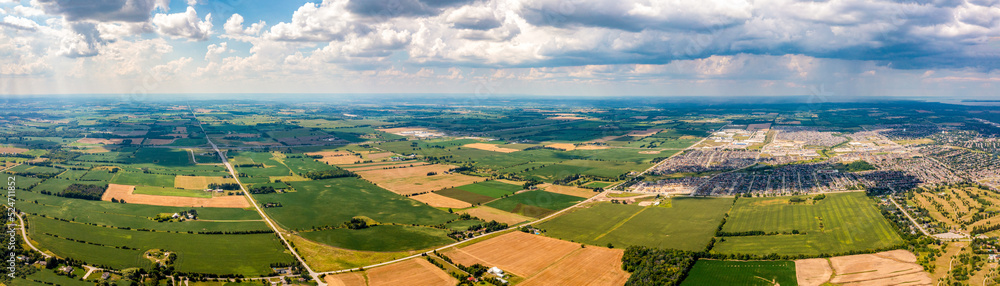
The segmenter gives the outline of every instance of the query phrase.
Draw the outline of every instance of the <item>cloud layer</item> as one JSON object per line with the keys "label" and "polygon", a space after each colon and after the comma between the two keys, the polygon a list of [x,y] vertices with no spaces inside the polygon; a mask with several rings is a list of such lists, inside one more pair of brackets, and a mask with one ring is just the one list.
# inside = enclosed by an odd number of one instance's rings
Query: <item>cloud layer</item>
{"label": "cloud layer", "polygon": [[[288,15],[270,15],[274,24],[242,14],[238,6],[226,11],[211,1],[184,1],[184,9],[171,12],[169,0],[27,0],[0,6],[0,35],[12,42],[0,46],[0,73],[11,75],[66,76],[58,66],[79,70],[101,66],[143,70],[173,78],[260,79],[276,82],[321,82],[336,74],[339,83],[358,84],[377,78],[427,78],[441,83],[478,77],[521,81],[564,88],[550,83],[621,84],[645,86],[691,81],[738,81],[748,88],[771,88],[782,85],[791,89],[827,81],[833,85],[890,77],[931,85],[983,83],[957,78],[992,78],[1000,62],[1000,0],[933,0],[921,1],[855,0],[804,1],[796,0],[629,0],[607,1],[561,0],[332,0],[303,4]],[[127,59],[131,47],[145,60]],[[930,80],[939,77],[952,80]]]}

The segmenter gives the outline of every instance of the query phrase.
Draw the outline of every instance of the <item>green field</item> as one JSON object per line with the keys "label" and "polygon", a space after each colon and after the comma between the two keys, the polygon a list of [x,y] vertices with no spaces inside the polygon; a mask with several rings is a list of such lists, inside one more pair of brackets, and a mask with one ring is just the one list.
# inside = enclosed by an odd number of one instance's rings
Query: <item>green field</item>
{"label": "green field", "polygon": [[856,250],[874,249],[890,247],[902,243],[901,239],[879,212],[874,203],[862,192],[827,194],[825,199],[814,202],[794,203],[789,202],[790,197],[764,198],[740,198],[734,207],[727,222],[722,229],[726,232],[757,231],[790,233],[794,230],[800,234],[789,234],[762,236],[725,237],[725,241],[717,243],[713,251],[720,253],[742,253],[763,255],[772,253],[793,255],[802,254],[810,255],[843,253]]}
{"label": "green field", "polygon": [[557,211],[574,205],[584,200],[579,197],[542,191],[528,191],[513,195],[503,199],[491,202],[486,205],[494,208],[531,217],[540,218],[548,215]]}
{"label": "green field", "polygon": [[[184,232],[191,231],[233,231],[264,230],[269,229],[255,211],[239,209],[219,208],[194,208],[172,207],[114,203],[103,201],[94,201],[78,199],[72,199],[40,194],[36,192],[19,192],[17,196],[20,210],[30,214],[45,214],[46,216],[79,222],[119,227],[155,229],[159,230]],[[199,215],[199,220],[193,221],[161,223],[152,219],[161,213],[174,213],[195,209]]]}
{"label": "green field", "polygon": [[749,285],[770,286],[774,285],[791,286],[797,286],[795,263],[791,261],[725,261],[701,259],[697,261],[687,275],[681,286],[715,285]]}
{"label": "green field", "polygon": [[211,198],[212,194],[208,192],[201,190],[189,190],[167,187],[145,186],[136,186],[136,187],[133,193],[136,194],[159,195],[164,196],[193,197],[198,198]]}
{"label": "green field", "polygon": [[537,225],[546,231],[545,235],[561,239],[601,246],[612,244],[618,247],[633,245],[696,251],[704,250],[724,215],[731,205],[733,199],[725,198],[673,198],[670,207],[656,206],[643,207],[635,205],[627,205],[607,203],[597,203],[587,207],[576,208],[570,212]]}
{"label": "green field", "polygon": [[57,194],[62,192],[71,185],[74,184],[99,185],[103,185],[103,182],[99,182],[87,181],[89,182],[74,181],[56,178],[50,178],[40,183],[31,189],[34,192],[38,192],[45,191],[49,192],[53,194]]}
{"label": "green field", "polygon": [[167,167],[172,167],[191,166],[195,164],[190,160],[190,156],[188,152],[184,150],[179,150],[164,148],[142,148],[135,152],[133,159],[128,162],[132,164],[149,164]]}
{"label": "green field", "polygon": [[358,230],[342,228],[298,233],[303,237],[314,241],[333,246],[347,249],[367,251],[401,251],[425,249],[450,243],[455,241],[447,236],[450,231],[436,228],[391,225],[380,225]]}
{"label": "green field", "polygon": [[271,273],[269,265],[273,263],[293,261],[292,256],[286,253],[278,237],[274,234],[216,235],[156,232],[116,229],[87,225],[31,216],[29,234],[42,247],[48,249],[61,256],[84,260],[95,265],[102,265],[120,269],[132,267],[149,267],[152,263],[141,256],[144,252],[153,249],[160,249],[176,253],[178,257],[174,264],[177,271],[224,274],[231,273],[256,276]]}
{"label": "green field", "polygon": [[175,176],[171,175],[150,174],[131,172],[119,172],[112,178],[111,183],[124,185],[147,186],[152,186],[172,188],[174,186]]}
{"label": "green field", "polygon": [[114,174],[105,170],[91,170],[84,175],[80,178],[81,180],[92,181],[109,181],[113,178]]}
{"label": "green field", "polygon": [[268,214],[283,227],[291,229],[307,229],[320,226],[339,225],[357,216],[364,216],[383,223],[415,224],[422,225],[439,225],[457,217],[457,216],[434,208],[383,189],[357,178],[339,178],[333,179],[310,181],[288,182],[297,192],[276,194],[254,195],[259,203],[280,202],[284,207],[264,209]]}
{"label": "green field", "polygon": [[60,174],[56,177],[58,178],[73,180],[80,180],[82,176],[84,176],[87,172],[87,170],[67,170],[61,174]]}
{"label": "green field", "polygon": [[12,173],[26,174],[37,175],[35,174],[49,175],[60,174],[64,170],[59,168],[44,166],[38,166],[23,164],[9,169],[6,171]]}
{"label": "green field", "polygon": [[499,198],[504,195],[508,195],[523,189],[522,186],[505,183],[493,180],[492,180],[456,187],[458,189],[494,198]]}

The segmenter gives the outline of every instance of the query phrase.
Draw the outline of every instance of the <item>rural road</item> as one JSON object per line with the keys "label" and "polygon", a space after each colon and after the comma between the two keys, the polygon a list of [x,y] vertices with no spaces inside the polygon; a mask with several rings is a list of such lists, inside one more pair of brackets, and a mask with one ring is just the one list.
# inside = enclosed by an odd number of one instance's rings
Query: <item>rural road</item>
{"label": "rural road", "polygon": [[243,194],[250,202],[258,213],[281,240],[288,249],[296,258],[301,264],[313,279],[317,282],[319,286],[324,286],[327,284],[320,278],[320,274],[315,272],[311,268],[292,246],[277,227],[275,223],[266,215],[239,179],[239,178],[235,170],[227,158],[210,138],[199,120],[199,127],[205,135],[206,139],[213,149],[219,156],[231,175],[240,187]]}

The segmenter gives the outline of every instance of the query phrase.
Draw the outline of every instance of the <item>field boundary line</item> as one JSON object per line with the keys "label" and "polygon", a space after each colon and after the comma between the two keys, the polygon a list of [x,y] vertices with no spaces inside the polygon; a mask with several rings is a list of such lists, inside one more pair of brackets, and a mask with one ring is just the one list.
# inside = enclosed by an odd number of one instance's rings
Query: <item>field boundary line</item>
{"label": "field boundary line", "polygon": [[618,222],[611,228],[609,230],[594,238],[595,241],[603,237],[624,225],[626,223],[635,217],[639,214],[643,212],[650,207],[644,207],[639,211],[633,214],[627,218]]}

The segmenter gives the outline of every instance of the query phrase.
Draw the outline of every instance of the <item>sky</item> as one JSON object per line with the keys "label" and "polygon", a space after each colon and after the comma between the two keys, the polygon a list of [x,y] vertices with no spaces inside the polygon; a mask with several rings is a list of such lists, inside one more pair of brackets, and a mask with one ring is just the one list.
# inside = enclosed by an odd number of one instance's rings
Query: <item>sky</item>
{"label": "sky", "polygon": [[0,0],[0,95],[79,94],[160,95],[182,93],[364,94],[371,93],[422,93],[623,96],[698,96],[779,95],[936,97],[1000,99],[1000,0],[946,0],[928,1],[833,0],[819,1],[771,0],[333,0],[318,1],[247,0]]}

